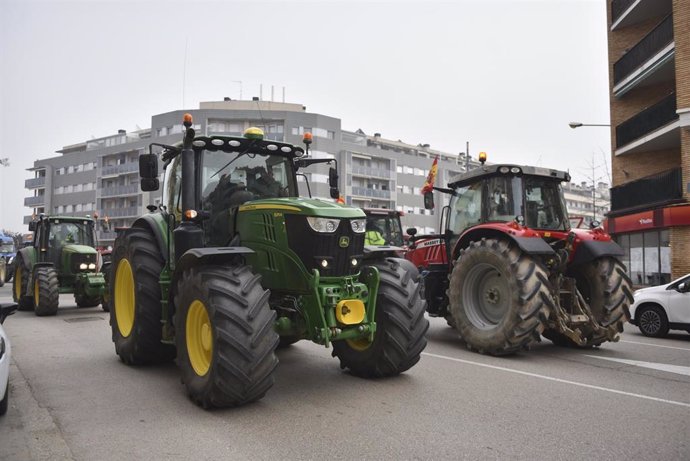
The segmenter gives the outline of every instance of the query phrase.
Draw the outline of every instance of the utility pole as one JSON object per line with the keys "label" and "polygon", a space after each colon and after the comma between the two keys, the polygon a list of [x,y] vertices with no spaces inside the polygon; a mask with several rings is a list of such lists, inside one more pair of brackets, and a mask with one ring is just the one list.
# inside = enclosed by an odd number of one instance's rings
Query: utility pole
{"label": "utility pole", "polygon": [[465,153],[466,157],[466,172],[469,171],[469,155],[470,157],[469,150],[469,141],[467,141],[466,144],[466,149]]}

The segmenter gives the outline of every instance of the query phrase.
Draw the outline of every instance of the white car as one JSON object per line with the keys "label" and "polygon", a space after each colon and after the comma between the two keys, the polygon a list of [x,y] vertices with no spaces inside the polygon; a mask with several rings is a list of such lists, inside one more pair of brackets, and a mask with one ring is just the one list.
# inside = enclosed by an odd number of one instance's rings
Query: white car
{"label": "white car", "polygon": [[7,316],[11,315],[16,309],[18,305],[14,304],[0,303],[0,396],[2,396],[0,402],[0,416],[4,415],[8,410],[9,398],[9,370],[11,351],[9,340],[2,326],[2,324]]}
{"label": "white car", "polygon": [[634,303],[630,308],[631,317],[630,322],[638,327],[645,336],[656,337],[663,337],[668,333],[669,329],[690,331],[690,273],[670,283],[659,286],[641,289],[634,292]]}

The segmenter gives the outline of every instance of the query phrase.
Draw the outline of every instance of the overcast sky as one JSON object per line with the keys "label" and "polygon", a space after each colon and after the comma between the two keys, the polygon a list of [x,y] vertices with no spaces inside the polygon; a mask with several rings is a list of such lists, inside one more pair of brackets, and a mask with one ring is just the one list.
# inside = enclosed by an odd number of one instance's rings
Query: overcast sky
{"label": "overcast sky", "polygon": [[[9,158],[10,167],[0,167],[0,227],[26,232],[21,220],[31,211],[23,206],[24,184],[34,160],[56,156],[55,151],[66,145],[150,125],[151,115],[184,108],[197,109],[200,102],[234,98],[257,96],[262,83],[264,99],[269,99],[271,84],[279,101],[285,86],[286,102],[304,104],[308,111],[341,118],[343,127],[414,144],[425,143],[447,152],[463,152],[468,140],[472,156],[486,150],[490,161],[530,164],[569,170],[577,182],[592,176],[590,165],[610,161],[610,136],[608,128],[586,127],[571,130],[567,122],[609,123],[605,0],[485,0],[368,2],[364,1],[267,2],[195,1],[60,1],[0,0],[0,158]],[[606,168],[602,166],[594,175],[606,178]]]}

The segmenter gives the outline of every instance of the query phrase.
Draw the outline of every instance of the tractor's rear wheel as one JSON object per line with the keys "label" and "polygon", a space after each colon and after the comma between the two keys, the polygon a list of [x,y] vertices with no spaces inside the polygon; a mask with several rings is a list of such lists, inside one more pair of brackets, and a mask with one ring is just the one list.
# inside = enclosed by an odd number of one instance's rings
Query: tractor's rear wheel
{"label": "tractor's rear wheel", "polygon": [[[618,260],[612,257],[601,257],[589,263],[581,265],[571,270],[571,274],[576,280],[576,287],[588,304],[594,320],[599,326],[605,329],[612,329],[618,332],[623,332],[624,325],[630,318],[629,307],[633,300],[631,287],[632,283],[623,266]],[[544,336],[558,345],[586,348],[596,346],[608,340],[607,332],[598,332],[589,325],[578,326],[586,343],[578,344],[555,330],[544,331]]]}
{"label": "tractor's rear wheel", "polygon": [[455,262],[450,278],[448,294],[452,319],[462,338],[470,350],[493,355],[505,355],[519,351],[539,339],[549,312],[550,303],[549,284],[546,272],[539,262],[521,251],[517,246],[502,239],[483,239],[478,242],[471,242]]}
{"label": "tractor's rear wheel", "polygon": [[202,408],[219,407],[231,407],[246,404],[262,398],[274,382],[273,372],[278,362],[275,352],[279,339],[273,328],[275,316],[268,303],[269,292],[260,285],[260,276],[253,273],[249,266],[241,265],[225,266],[206,266],[192,267],[184,272],[175,290],[175,314],[174,318],[178,356],[177,362],[182,374],[182,380],[191,399]]}
{"label": "tractor's rear wheel", "polygon": [[34,277],[34,294],[33,298],[35,315],[40,316],[51,316],[57,314],[59,299],[59,284],[57,271],[51,267],[40,267],[35,270]]}
{"label": "tractor's rear wheel", "polygon": [[13,282],[13,299],[18,305],[18,309],[24,311],[33,310],[33,301],[30,296],[26,296],[28,278],[28,274],[24,266],[23,259],[19,254],[14,261],[15,267],[15,272]]}
{"label": "tractor's rear wheel", "polygon": [[421,278],[416,268],[400,258],[388,258],[371,264],[379,270],[380,280],[376,302],[376,331],[372,342],[365,339],[334,341],[332,355],[339,358],[341,368],[348,368],[352,374],[367,378],[377,378],[397,375],[407,370],[417,363],[426,344],[425,334],[429,326],[429,322],[424,316],[426,302],[421,295]]}
{"label": "tractor's rear wheel", "polygon": [[175,355],[174,346],[162,343],[162,326],[161,322],[162,312],[159,278],[164,262],[154,237],[148,229],[132,228],[116,237],[111,276],[110,295],[113,307],[110,311],[110,321],[116,352],[124,363],[133,365],[171,361]]}

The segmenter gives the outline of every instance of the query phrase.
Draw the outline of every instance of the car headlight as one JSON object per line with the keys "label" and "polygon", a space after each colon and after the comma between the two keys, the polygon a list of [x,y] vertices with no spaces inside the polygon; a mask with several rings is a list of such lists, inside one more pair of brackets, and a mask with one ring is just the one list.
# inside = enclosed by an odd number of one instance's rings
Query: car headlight
{"label": "car headlight", "polygon": [[340,223],[340,219],[328,218],[311,217],[307,217],[307,220],[310,226],[314,231],[322,233],[332,233],[336,231]]}
{"label": "car headlight", "polygon": [[88,265],[88,269],[90,270],[94,270],[96,269],[96,265],[95,263],[91,263]]}
{"label": "car headlight", "polygon": [[88,269],[88,265],[85,263],[81,263],[79,267],[80,270],[86,270]]}
{"label": "car headlight", "polygon": [[13,263],[14,259],[14,257],[10,257],[7,263],[9,265]]}
{"label": "car headlight", "polygon": [[4,355],[6,350],[6,346],[4,338],[0,336],[0,357],[1,359]]}
{"label": "car headlight", "polygon": [[354,219],[350,221],[351,227],[353,232],[358,233],[364,233],[366,229],[366,219]]}

